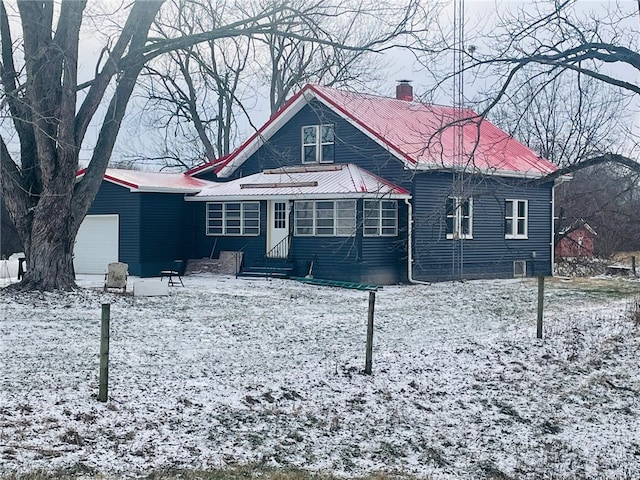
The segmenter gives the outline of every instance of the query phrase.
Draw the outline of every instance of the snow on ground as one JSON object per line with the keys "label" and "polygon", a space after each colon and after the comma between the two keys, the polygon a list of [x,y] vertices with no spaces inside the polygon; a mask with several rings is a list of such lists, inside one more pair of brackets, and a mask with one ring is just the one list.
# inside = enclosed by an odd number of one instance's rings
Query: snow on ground
{"label": "snow on ground", "polygon": [[[244,280],[221,276],[185,277],[186,287],[171,288],[169,297],[132,297],[86,289],[67,294],[0,295],[0,473],[26,473],[38,469],[126,476],[167,468],[215,468],[250,463],[274,467],[294,466],[352,476],[383,470],[436,478],[640,478],[640,339],[638,329],[628,318],[629,295],[640,290],[640,283],[629,280],[595,280],[598,289],[557,279],[547,282],[544,340],[536,339],[536,284],[535,279],[461,282],[386,287],[376,295],[373,376],[363,375],[368,292],[305,285],[291,281]],[[97,402],[101,305],[111,302],[110,399],[106,404]],[[85,277],[80,284],[98,286],[102,279]]]}

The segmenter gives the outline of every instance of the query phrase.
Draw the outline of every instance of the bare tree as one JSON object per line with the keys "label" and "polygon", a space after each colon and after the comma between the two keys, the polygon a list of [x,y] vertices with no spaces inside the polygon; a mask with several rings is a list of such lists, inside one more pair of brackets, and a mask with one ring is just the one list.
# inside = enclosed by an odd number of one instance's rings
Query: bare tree
{"label": "bare tree", "polygon": [[625,114],[628,98],[615,89],[585,75],[569,73],[557,77],[550,83],[545,80],[541,86],[539,81],[532,80],[535,74],[527,74],[519,82],[521,86],[487,115],[495,123],[541,156],[562,167],[568,166],[617,148],[623,140],[625,125],[630,119]]}
{"label": "bare tree", "polygon": [[[380,51],[405,34],[409,24],[412,31],[423,27],[430,18],[416,0],[389,3],[364,0],[356,2],[281,0],[246,1],[232,7],[224,0],[211,0],[195,3],[184,0],[175,0],[175,10],[180,12],[179,22],[157,20],[156,25],[162,37],[173,36],[177,30],[182,36],[205,30],[241,12],[250,17],[266,11],[271,12],[269,19],[274,28],[259,35],[201,43],[181,52],[174,52],[160,64],[156,62],[145,70],[145,94],[149,100],[146,110],[155,112],[155,125],[175,132],[167,135],[165,149],[175,149],[179,142],[197,137],[205,152],[195,157],[209,162],[230,152],[237,122],[236,115],[242,115],[252,124],[249,112],[257,100],[257,89],[266,86],[271,114],[280,108],[293,93],[309,81],[328,85],[362,85],[378,78],[383,72]],[[286,6],[299,12],[299,22],[288,22]],[[438,4],[434,3],[428,7],[435,10]],[[342,45],[353,46],[346,50]]]}
{"label": "bare tree", "polygon": [[[175,150],[178,143],[184,143],[191,147],[195,144],[201,146],[203,150],[190,148],[191,152],[176,148],[181,154],[172,163],[189,167],[202,162],[210,161],[230,153],[234,132],[236,106],[246,97],[240,92],[242,85],[242,74],[247,67],[251,52],[250,37],[217,39],[205,42],[175,51],[145,67],[142,77],[143,96],[148,100],[142,108],[152,120],[153,124],[166,132],[165,150]],[[158,18],[155,23],[156,29],[163,38],[170,38],[177,30],[183,36],[212,29],[223,21],[222,15],[226,12],[225,3],[203,2],[193,2],[186,0],[176,0],[168,19]],[[177,22],[174,18],[173,12],[177,12]]]}
{"label": "bare tree", "polygon": [[[268,20],[277,12],[269,11],[221,24],[208,31],[166,38],[148,38],[151,26],[162,6],[161,0],[135,0],[125,7],[126,20],[111,43],[104,47],[93,78],[80,86],[78,80],[78,57],[81,27],[85,14],[86,1],[66,0],[57,3],[52,0],[23,0],[17,2],[18,25],[12,22],[4,2],[0,3],[0,25],[2,98],[18,142],[17,153],[12,154],[13,144],[0,138],[0,159],[4,201],[24,247],[29,267],[23,281],[14,288],[29,290],[72,289],[75,285],[73,266],[73,245],[78,229],[100,186],[134,88],[144,66],[161,55],[210,40],[266,34],[279,27]],[[83,179],[76,181],[80,153],[89,125],[95,119],[101,124],[99,134]],[[302,21],[301,14],[285,5],[278,8],[289,12],[281,22]],[[105,102],[104,116],[100,118],[98,111]],[[375,49],[376,44],[356,47]],[[22,35],[13,36],[17,27]],[[397,28],[403,32],[406,23]],[[334,39],[325,39],[330,45]]]}
{"label": "bare tree", "polygon": [[596,254],[606,259],[616,252],[638,250],[640,246],[640,195],[638,195],[639,174],[629,174],[628,169],[607,165],[599,165],[576,172],[571,182],[564,183],[557,187],[557,198],[560,197],[558,215],[559,229],[563,235],[558,236],[556,241],[574,230],[582,227],[584,221],[596,231]]}
{"label": "bare tree", "polygon": [[[586,125],[603,125],[614,118],[624,118],[624,114],[613,112],[611,101],[626,110],[627,118],[637,114],[640,105],[639,94],[640,55],[637,51],[640,34],[638,27],[640,5],[628,2],[592,9],[572,0],[537,1],[507,5],[495,12],[489,28],[471,33],[463,47],[451,43],[448,32],[443,32],[437,50],[428,45],[415,51],[426,55],[418,58],[436,76],[438,86],[450,83],[454,77],[462,75],[484,85],[486,96],[475,99],[481,106],[476,122],[490,115],[496,116],[495,110],[516,109],[519,113],[528,112],[535,115],[536,108],[559,94],[558,83],[574,85],[562,101],[570,104],[575,114],[569,126],[585,132]],[[600,163],[620,163],[635,171],[640,171],[640,167],[633,157],[640,151],[636,134],[629,128],[617,136],[618,142],[594,142],[590,145],[584,139],[578,144],[561,146],[554,138],[543,138],[554,126],[545,125],[537,135],[539,151],[555,158],[562,168],[549,179]],[[434,54],[439,59],[460,48],[465,61],[461,71],[443,71],[432,68]],[[595,103],[589,98],[596,91],[618,92],[600,104]],[[508,130],[517,131],[517,122],[528,121],[520,119]],[[603,114],[605,119],[595,119],[596,114]],[[540,122],[546,121],[539,115]]]}
{"label": "bare tree", "polygon": [[[305,11],[308,22],[301,24],[287,24],[287,36],[274,31],[256,38],[263,48],[256,47],[263,82],[268,86],[271,113],[277,111],[293,93],[309,82],[320,83],[326,86],[362,86],[379,79],[385,70],[382,58],[365,49],[345,51],[335,46],[313,41],[330,35],[341,43],[360,45],[386,42],[400,33],[394,26],[394,22],[401,26],[408,13],[426,16],[426,12],[419,10],[417,3],[402,9],[382,2],[349,2],[350,8],[344,9],[344,2],[321,0],[310,2],[306,0],[293,0],[297,8]],[[257,10],[274,9],[290,0],[263,0],[253,5]],[[281,23],[280,13],[275,13],[271,20],[275,24]]]}

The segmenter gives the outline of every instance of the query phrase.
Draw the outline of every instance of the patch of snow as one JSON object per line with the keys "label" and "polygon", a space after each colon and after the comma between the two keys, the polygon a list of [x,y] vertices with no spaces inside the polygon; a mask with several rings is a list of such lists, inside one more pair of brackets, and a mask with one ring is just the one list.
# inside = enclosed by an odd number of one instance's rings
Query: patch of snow
{"label": "patch of snow", "polygon": [[[363,376],[368,292],[314,286],[288,281],[245,280],[222,276],[188,276],[184,287],[171,287],[169,297],[135,297],[99,292],[103,278],[86,276],[78,281],[89,288],[66,294],[0,294],[0,473],[26,473],[39,469],[93,472],[111,476],[128,476],[165,468],[211,468],[253,462],[275,467],[292,466],[350,476],[379,471],[399,472],[435,478],[489,477],[498,473],[524,479],[556,476],[576,478],[640,478],[640,380],[637,374],[640,335],[626,315],[629,299],[574,288],[570,282],[547,282],[544,340],[536,339],[536,282],[532,279],[480,281],[385,287],[376,294],[373,375]],[[111,303],[111,331],[108,403],[97,402],[101,303]]]}

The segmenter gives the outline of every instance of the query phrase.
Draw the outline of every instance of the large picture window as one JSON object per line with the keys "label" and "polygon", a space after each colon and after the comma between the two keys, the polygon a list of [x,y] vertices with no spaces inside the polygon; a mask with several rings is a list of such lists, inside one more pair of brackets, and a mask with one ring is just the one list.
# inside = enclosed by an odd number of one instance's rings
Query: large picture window
{"label": "large picture window", "polygon": [[294,232],[296,236],[350,236],[354,234],[356,226],[356,200],[319,200],[317,201],[296,201],[294,209],[295,213],[294,226]]}
{"label": "large picture window", "polygon": [[472,239],[473,217],[473,198],[449,197],[446,202],[446,215],[447,239]]}
{"label": "large picture window", "polygon": [[335,133],[333,124],[306,126],[302,127],[302,163],[334,163],[334,157]]}
{"label": "large picture window", "polygon": [[528,200],[505,200],[505,238],[510,239],[528,239]]}
{"label": "large picture window", "polygon": [[259,202],[213,202],[207,203],[206,210],[206,235],[241,236],[248,236],[259,235],[260,231],[260,209]]}
{"label": "large picture window", "polygon": [[363,220],[364,224],[363,231],[363,236],[397,236],[398,230],[398,216],[397,201],[385,200],[363,200]]}

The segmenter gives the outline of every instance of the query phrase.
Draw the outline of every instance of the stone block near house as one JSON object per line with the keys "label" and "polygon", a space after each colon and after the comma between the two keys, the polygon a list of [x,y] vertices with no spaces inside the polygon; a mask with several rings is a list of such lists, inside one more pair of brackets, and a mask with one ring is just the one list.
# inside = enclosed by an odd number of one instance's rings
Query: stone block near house
{"label": "stone block near house", "polygon": [[168,295],[169,287],[168,282],[159,281],[156,279],[152,280],[139,280],[134,282],[133,291],[134,296],[142,296],[146,297],[153,296],[164,296]]}

